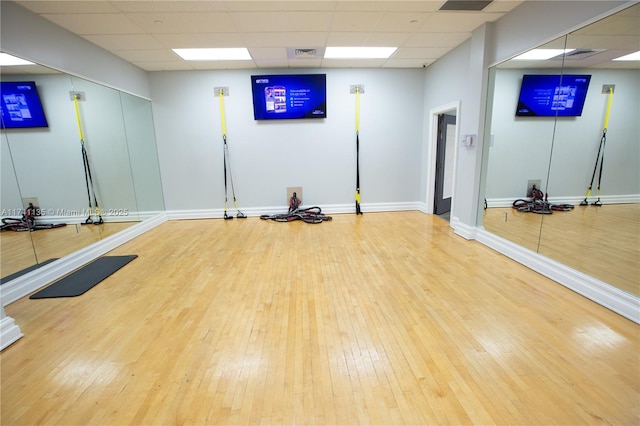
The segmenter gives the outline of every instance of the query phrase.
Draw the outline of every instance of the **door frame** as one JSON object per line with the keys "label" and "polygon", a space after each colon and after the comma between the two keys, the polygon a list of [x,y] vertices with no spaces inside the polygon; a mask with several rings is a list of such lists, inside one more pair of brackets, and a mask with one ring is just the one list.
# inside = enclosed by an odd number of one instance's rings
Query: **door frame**
{"label": "door frame", "polygon": [[430,110],[429,115],[430,130],[427,145],[427,164],[426,187],[426,214],[434,214],[435,188],[436,161],[437,149],[438,116],[441,114],[452,113],[456,116],[456,120],[454,140],[455,141],[454,152],[451,209],[451,217],[453,217],[455,210],[455,194],[459,144],[460,136],[459,132],[460,124],[460,101],[457,101],[436,107]]}

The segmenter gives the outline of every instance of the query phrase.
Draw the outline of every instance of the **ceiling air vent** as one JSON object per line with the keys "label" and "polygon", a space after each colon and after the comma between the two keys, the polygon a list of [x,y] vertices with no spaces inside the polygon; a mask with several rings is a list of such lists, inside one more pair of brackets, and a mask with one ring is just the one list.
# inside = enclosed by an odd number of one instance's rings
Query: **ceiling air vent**
{"label": "ceiling air vent", "polygon": [[607,49],[576,49],[563,55],[559,55],[551,59],[558,60],[562,60],[564,57],[564,60],[581,60],[592,56],[601,53]]}
{"label": "ceiling air vent", "polygon": [[324,54],[324,48],[314,47],[308,48],[287,48],[287,53],[288,59],[315,59],[322,58]]}
{"label": "ceiling air vent", "polygon": [[493,1],[471,0],[448,0],[441,6],[439,10],[444,11],[480,11],[489,5]]}

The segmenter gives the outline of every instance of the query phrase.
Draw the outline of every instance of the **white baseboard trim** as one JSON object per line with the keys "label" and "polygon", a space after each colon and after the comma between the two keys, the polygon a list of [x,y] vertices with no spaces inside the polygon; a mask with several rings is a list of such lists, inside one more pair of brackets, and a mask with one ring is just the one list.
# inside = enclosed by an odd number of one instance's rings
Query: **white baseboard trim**
{"label": "white baseboard trim", "polygon": [[22,337],[23,335],[19,328],[15,323],[13,318],[4,315],[0,322],[0,351],[4,349]]}
{"label": "white baseboard trim", "polygon": [[0,298],[3,307],[35,291],[60,278],[108,252],[166,221],[168,217],[164,214],[159,214],[154,217],[127,228],[60,259],[28,273],[0,286]]}
{"label": "white baseboard trim", "polygon": [[488,232],[479,227],[476,232],[476,240],[514,260],[597,303],[640,325],[640,298],[571,268]]}
{"label": "white baseboard trim", "polygon": [[[169,220],[202,219],[218,219],[223,218],[224,213],[224,209],[197,209],[195,210],[168,210],[166,213]],[[370,212],[409,211],[416,210],[421,211],[425,208],[424,203],[416,202],[406,202],[404,203],[371,203],[361,204],[363,213]],[[241,208],[240,211],[248,217],[258,217],[262,215],[270,215],[286,213],[288,208],[280,206],[275,207],[248,208]],[[348,204],[319,205],[323,214],[338,214],[355,213],[355,202]],[[227,208],[227,215],[235,217],[237,213],[236,208]],[[305,205],[301,208],[313,207]]]}
{"label": "white baseboard trim", "polygon": [[457,216],[455,216],[450,218],[450,226],[454,229],[454,233],[461,236],[467,240],[471,240],[476,238],[476,233],[477,229],[475,226],[471,226],[461,222]]}
{"label": "white baseboard trim", "polygon": [[[609,195],[601,196],[600,199],[603,204],[625,204],[640,203],[640,194],[627,194],[623,195]],[[582,196],[558,197],[549,197],[548,202],[555,204],[570,204],[577,206],[585,199],[584,195]],[[496,207],[512,207],[514,201],[518,198],[487,198],[487,205],[489,208]],[[588,200],[591,203],[597,201],[597,195],[592,194]]]}

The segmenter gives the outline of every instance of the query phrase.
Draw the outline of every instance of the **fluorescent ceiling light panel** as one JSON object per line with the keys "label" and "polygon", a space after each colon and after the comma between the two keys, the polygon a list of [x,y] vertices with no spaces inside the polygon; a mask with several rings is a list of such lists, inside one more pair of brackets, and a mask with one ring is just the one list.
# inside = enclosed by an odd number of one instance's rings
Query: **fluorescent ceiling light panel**
{"label": "fluorescent ceiling light panel", "polygon": [[576,49],[534,49],[513,58],[513,60],[545,60],[553,58],[557,56],[566,54]]}
{"label": "fluorescent ceiling light panel", "polygon": [[615,61],[640,61],[640,51],[639,51],[632,53],[618,58],[612,59]]}
{"label": "fluorescent ceiling light panel", "polygon": [[397,47],[326,47],[324,58],[329,59],[385,59],[390,57],[397,49]]}
{"label": "fluorescent ceiling light panel", "polygon": [[246,48],[187,48],[183,49],[171,49],[184,60],[193,61],[205,61],[228,60],[252,60],[251,56]]}
{"label": "fluorescent ceiling light panel", "polygon": [[6,53],[0,53],[0,66],[7,66],[30,65],[35,65],[34,63],[14,56]]}

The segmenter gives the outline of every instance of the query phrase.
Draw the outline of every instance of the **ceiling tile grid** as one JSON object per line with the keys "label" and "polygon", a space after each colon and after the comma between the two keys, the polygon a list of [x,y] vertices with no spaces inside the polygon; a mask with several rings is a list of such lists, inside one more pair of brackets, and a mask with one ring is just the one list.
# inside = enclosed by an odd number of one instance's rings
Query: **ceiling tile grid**
{"label": "ceiling tile grid", "polygon": [[[481,11],[440,11],[446,0],[334,1],[136,1],[82,1],[45,1],[15,0],[18,4],[147,71],[203,69],[285,67],[388,67],[409,68],[426,66],[468,39],[473,31],[486,22],[493,22],[519,5],[523,0],[494,0]],[[287,58],[287,48],[323,48],[327,46],[393,46],[399,48],[389,59],[357,60],[310,58]],[[173,52],[172,48],[201,48],[206,47],[248,47],[252,61],[185,61]]]}

